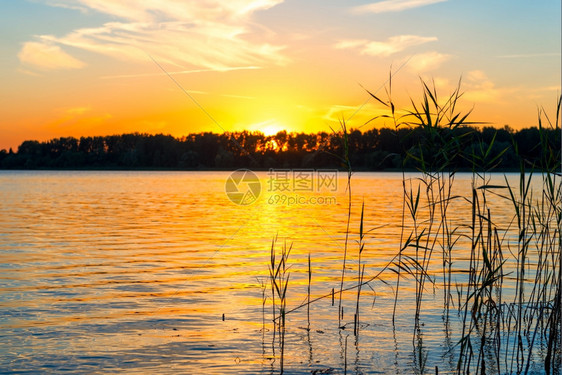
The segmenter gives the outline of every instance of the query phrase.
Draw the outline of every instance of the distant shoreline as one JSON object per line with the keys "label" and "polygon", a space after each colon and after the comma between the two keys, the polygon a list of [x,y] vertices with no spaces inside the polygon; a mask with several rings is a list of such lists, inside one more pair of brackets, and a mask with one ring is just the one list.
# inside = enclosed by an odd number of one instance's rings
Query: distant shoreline
{"label": "distant shoreline", "polygon": [[354,129],[329,134],[325,132],[313,134],[280,132],[275,135],[267,136],[259,132],[215,133],[198,133],[179,138],[162,134],[153,135],[136,133],[108,136],[52,139],[48,141],[24,141],[16,151],[0,150],[0,170],[80,170],[215,171],[231,171],[244,168],[258,171],[274,169],[322,169],[364,171],[487,171],[519,171],[521,167],[552,169],[554,160],[559,160],[560,151],[560,132],[555,128],[527,128],[516,131],[508,127],[500,128],[487,127],[480,129],[469,126],[440,127],[429,130],[420,126],[409,128],[389,128],[373,129],[363,132]]}

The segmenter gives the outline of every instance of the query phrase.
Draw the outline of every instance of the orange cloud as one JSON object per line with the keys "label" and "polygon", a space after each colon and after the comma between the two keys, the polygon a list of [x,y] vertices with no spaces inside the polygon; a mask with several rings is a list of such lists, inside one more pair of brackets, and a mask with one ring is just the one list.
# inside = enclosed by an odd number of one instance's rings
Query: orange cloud
{"label": "orange cloud", "polygon": [[506,90],[498,89],[495,85],[487,76],[483,71],[479,70],[469,71],[466,77],[465,82],[466,92],[465,90],[464,99],[475,102],[485,102],[487,103],[497,101],[502,97]]}
{"label": "orange cloud", "polygon": [[25,42],[18,55],[19,60],[26,65],[31,65],[42,70],[69,69],[78,69],[84,67],[85,63],[71,56],[62,50],[59,46],[44,42]]}

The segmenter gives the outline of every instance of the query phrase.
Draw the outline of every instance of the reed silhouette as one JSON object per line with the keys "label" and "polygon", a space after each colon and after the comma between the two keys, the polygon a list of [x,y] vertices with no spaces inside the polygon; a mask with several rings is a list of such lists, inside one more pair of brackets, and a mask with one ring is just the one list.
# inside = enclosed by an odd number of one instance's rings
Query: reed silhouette
{"label": "reed silhouette", "polygon": [[[396,127],[395,133],[404,137],[400,144],[404,148],[399,153],[403,170],[415,168],[417,175],[403,173],[402,229],[395,255],[375,273],[362,263],[362,253],[370,249],[364,237],[370,230],[363,226],[370,209],[362,204],[358,232],[351,231],[352,200],[351,185],[353,158],[352,138],[343,122],[340,134],[344,142],[339,159],[345,163],[348,173],[348,217],[343,245],[337,316],[338,332],[342,329],[344,297],[349,292],[355,292],[354,334],[357,342],[361,327],[361,289],[377,281],[384,281],[381,276],[393,272],[396,276],[392,322],[395,323],[396,307],[405,293],[414,293],[412,350],[413,367],[416,373],[425,373],[428,358],[424,342],[424,296],[429,288],[442,294],[442,316],[445,326],[450,356],[457,374],[527,374],[538,366],[548,375],[562,372],[560,335],[561,325],[562,180],[560,142],[560,124],[561,98],[557,100],[556,120],[551,120],[543,110],[539,110],[537,130],[521,132],[537,143],[533,147],[524,144],[516,133],[503,130],[475,130],[475,123],[468,121],[470,112],[461,112],[459,102],[462,96],[460,85],[447,97],[440,98],[434,86],[421,80],[422,96],[419,104],[412,100],[410,109],[397,112],[388,88],[385,100],[370,94],[390,111],[383,116],[391,119]],[[312,259],[308,258],[308,294],[305,302],[287,309],[286,296],[288,277],[286,263],[290,249],[284,250],[279,261],[272,255],[270,270],[272,290],[280,301],[272,319],[284,327],[287,315],[307,306],[307,326],[310,332],[310,305],[334,297],[334,288],[317,298],[310,298]],[[491,183],[491,175],[505,166],[505,160],[518,162],[519,180],[515,187],[505,174],[503,184]],[[470,166],[472,177],[470,196],[454,195],[455,175],[466,165]],[[358,244],[356,276],[346,273],[348,242],[355,239]],[[509,202],[511,218],[506,225],[498,225],[500,213],[494,211],[493,198]],[[465,222],[452,221],[450,211],[452,206],[466,209]],[[414,291],[403,290],[401,280],[413,279]],[[532,179],[540,179],[541,191],[533,191]],[[347,372],[347,354],[341,369]],[[458,269],[464,262],[468,262],[466,269]],[[453,335],[460,338],[455,342],[450,342]]]}

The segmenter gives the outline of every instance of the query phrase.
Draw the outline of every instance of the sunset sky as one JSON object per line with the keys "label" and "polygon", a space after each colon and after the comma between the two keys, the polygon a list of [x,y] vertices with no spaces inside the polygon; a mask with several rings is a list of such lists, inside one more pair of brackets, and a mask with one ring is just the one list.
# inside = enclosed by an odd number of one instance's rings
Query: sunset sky
{"label": "sunset sky", "polygon": [[[442,0],[192,0],[0,0],[0,148],[16,147],[25,139],[45,140],[56,137],[118,134],[129,132],[163,133],[178,136],[200,131],[260,130],[269,134],[285,128],[290,131],[330,131],[343,117],[350,127],[364,129],[385,124],[364,123],[382,110],[380,105],[370,99],[362,86],[384,97],[384,85],[393,71],[393,97],[399,107],[420,96],[419,77],[434,80],[439,92],[446,96],[462,77],[465,108],[474,108],[472,120],[518,128],[536,125],[537,107],[552,111],[561,87],[561,12],[559,0],[520,1]],[[186,90],[187,95],[170,77]]]}

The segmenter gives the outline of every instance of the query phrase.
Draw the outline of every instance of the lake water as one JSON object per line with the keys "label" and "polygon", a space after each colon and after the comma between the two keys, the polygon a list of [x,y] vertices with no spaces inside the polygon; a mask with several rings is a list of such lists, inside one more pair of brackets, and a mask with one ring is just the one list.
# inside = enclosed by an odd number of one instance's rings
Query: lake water
{"label": "lake water", "polygon": [[[311,257],[311,299],[339,289],[347,219],[348,201],[345,173],[328,172],[323,181],[317,172],[299,177],[279,171],[274,179],[266,172],[258,172],[261,191],[257,201],[247,205],[234,204],[224,191],[229,172],[0,171],[0,372],[78,372],[247,374],[280,372],[279,349],[274,338],[268,268],[272,238],[277,237],[276,249],[291,245],[287,309],[303,304],[307,295],[307,256]],[[450,328],[458,318],[455,312],[447,325],[444,320],[440,288],[426,290],[427,303],[422,310],[424,364],[420,364],[412,345],[414,300],[413,280],[403,279],[394,329],[391,321],[396,274],[387,270],[380,278],[362,289],[360,331],[356,339],[353,330],[356,289],[343,294],[345,329],[338,329],[337,292],[334,307],[330,296],[312,304],[309,324],[305,307],[287,315],[284,361],[286,373],[309,373],[331,369],[332,373],[414,373],[424,366],[430,374],[438,365],[441,374],[453,371],[457,361],[451,347],[460,339]],[[364,201],[364,230],[368,232],[362,258],[366,279],[378,273],[399,250],[402,218],[402,173],[357,173],[352,176],[352,205],[346,287],[356,284],[360,210]],[[491,203],[499,227],[508,227],[511,217],[509,203],[499,198]],[[470,206],[460,198],[449,214],[451,222],[463,226],[470,220]],[[454,192],[470,198],[472,175],[457,174]],[[453,265],[454,277],[462,281],[467,256]],[[516,186],[517,175],[507,176]],[[542,369],[538,358],[536,370]],[[493,177],[502,182],[503,175]]]}

